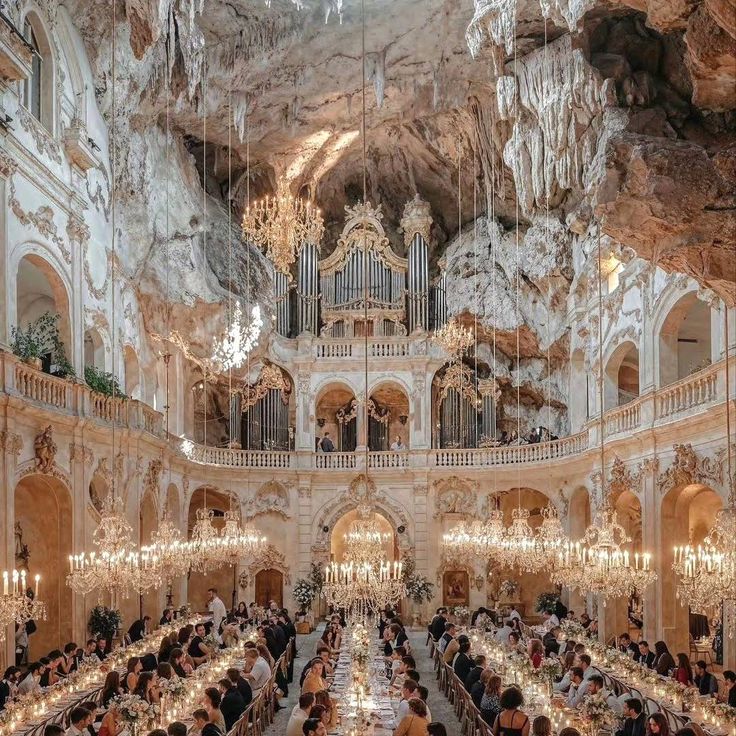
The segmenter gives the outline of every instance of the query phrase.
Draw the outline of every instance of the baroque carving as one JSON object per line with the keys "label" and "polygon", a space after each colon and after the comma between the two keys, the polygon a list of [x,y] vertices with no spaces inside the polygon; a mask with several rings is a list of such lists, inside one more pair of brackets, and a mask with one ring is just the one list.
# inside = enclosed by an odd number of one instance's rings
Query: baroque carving
{"label": "baroque carving", "polygon": [[285,585],[291,585],[291,579],[290,568],[286,562],[284,554],[277,549],[272,544],[268,544],[261,552],[257,553],[246,569],[239,575],[239,584],[241,588],[248,588],[254,580],[257,573],[263,570],[274,569],[282,573],[283,579]]}
{"label": "baroque carving", "polygon": [[725,454],[725,449],[719,450],[715,458],[708,457],[702,458],[698,457],[691,444],[674,444],[673,448],[675,455],[671,464],[657,479],[657,487],[661,495],[664,495],[674,488],[697,483],[705,484],[710,483],[723,484],[723,465]]}
{"label": "baroque carving", "polygon": [[70,443],[69,452],[70,462],[78,461],[90,466],[93,460],[93,452],[91,448],[83,444]]}
{"label": "baroque carving", "polygon": [[251,519],[259,515],[270,513],[275,513],[280,515],[285,519],[289,518],[289,500],[287,491],[281,484],[275,481],[269,481],[262,486],[257,492],[254,498],[247,501],[244,505],[244,518]]}
{"label": "baroque carving", "polygon": [[34,438],[34,451],[36,463],[35,467],[37,472],[48,474],[52,474],[56,463],[56,456],[58,448],[53,439],[53,427],[49,425]]}
{"label": "baroque carving", "polygon": [[261,399],[267,395],[270,390],[278,390],[281,394],[281,400],[284,405],[288,406],[290,394],[292,389],[290,380],[281,368],[271,363],[264,365],[264,366],[255,384],[248,384],[238,391],[242,396],[242,408],[244,411],[254,405]]}
{"label": "baroque carving", "polygon": [[623,460],[619,457],[615,456],[610,474],[609,483],[609,493],[619,495],[628,490],[638,496],[641,489],[641,470],[634,474],[627,467]]}
{"label": "baroque carving", "polygon": [[40,154],[46,155],[57,164],[62,164],[63,161],[60,147],[56,140],[51,136],[41,123],[35,118],[21,105],[16,112],[16,116],[21,126],[33,139]]}
{"label": "baroque carving", "polygon": [[163,468],[163,463],[161,459],[154,459],[149,461],[148,467],[143,482],[143,495],[150,493],[154,499],[158,499],[160,479]]}
{"label": "baroque carving", "polygon": [[422,199],[417,192],[413,199],[406,203],[404,209],[400,224],[404,234],[404,244],[408,249],[411,245],[414,237],[417,233],[429,246],[430,238],[430,231],[432,223],[431,210],[429,203]]}
{"label": "baroque carving", "polygon": [[17,164],[13,158],[4,150],[0,149],[0,176],[8,179],[13,176],[17,169]]}
{"label": "baroque carving", "polygon": [[0,448],[10,455],[19,456],[22,450],[23,444],[22,436],[18,434],[5,430],[0,431]]}
{"label": "baroque carving", "polygon": [[470,483],[455,476],[446,479],[438,480],[433,483],[435,491],[435,519],[445,514],[474,514],[476,509],[475,490]]}

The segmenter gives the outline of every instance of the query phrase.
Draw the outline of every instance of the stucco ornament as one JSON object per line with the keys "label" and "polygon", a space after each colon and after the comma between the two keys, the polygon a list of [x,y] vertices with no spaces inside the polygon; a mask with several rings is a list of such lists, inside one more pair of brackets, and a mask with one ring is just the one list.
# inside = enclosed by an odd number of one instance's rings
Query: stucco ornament
{"label": "stucco ornament", "polygon": [[671,465],[658,477],[657,486],[660,494],[664,495],[674,488],[699,483],[706,484],[710,483],[723,484],[723,466],[725,451],[722,447],[715,458],[709,457],[699,458],[691,444],[674,444],[673,448],[675,455]]}
{"label": "stucco ornament", "polygon": [[255,556],[246,569],[241,572],[239,578],[239,586],[244,589],[249,587],[254,580],[257,573],[263,570],[275,569],[282,573],[285,585],[291,585],[291,580],[290,567],[286,562],[285,555],[271,544],[268,544],[264,549]]}
{"label": "stucco ornament", "polygon": [[435,492],[435,518],[445,514],[474,514],[476,507],[474,491],[470,484],[456,476],[434,482]]}
{"label": "stucco ornament", "polygon": [[257,492],[254,498],[245,503],[244,516],[247,519],[251,519],[257,516],[268,513],[275,513],[280,515],[285,519],[290,517],[289,510],[289,499],[287,491],[281,484],[275,481],[270,481],[262,486]]}
{"label": "stucco ornament", "polygon": [[56,444],[53,439],[53,428],[49,424],[41,433],[37,435],[34,441],[34,452],[36,460],[36,471],[46,474],[53,474],[55,464],[55,460],[58,449]]}

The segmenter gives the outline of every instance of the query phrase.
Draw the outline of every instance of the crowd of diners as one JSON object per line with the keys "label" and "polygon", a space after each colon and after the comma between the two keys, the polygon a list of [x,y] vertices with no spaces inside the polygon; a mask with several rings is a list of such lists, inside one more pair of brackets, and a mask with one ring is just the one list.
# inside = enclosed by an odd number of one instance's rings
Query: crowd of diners
{"label": "crowd of diners", "polygon": [[[623,721],[615,736],[672,736],[668,722],[662,713],[654,712],[647,716],[642,701],[634,697],[619,699],[605,689],[603,676],[595,667],[587,650],[591,637],[597,638],[597,623],[585,614],[577,619],[573,611],[544,611],[543,626],[533,629],[541,634],[538,638],[525,636],[523,631],[529,632],[517,610],[512,609],[508,615],[499,620],[494,612],[481,607],[472,614],[470,626],[490,632],[505,652],[527,655],[533,668],[539,668],[544,658],[559,657],[562,673],[553,686],[553,692],[572,708],[579,708],[588,696],[600,693]],[[452,668],[495,736],[551,736],[551,721],[542,714],[531,721],[523,711],[524,699],[521,690],[514,686],[504,688],[501,676],[490,667],[482,654],[472,655],[470,638],[462,632],[462,627],[451,620],[446,607],[437,610],[428,627],[428,633],[444,662]],[[701,696],[714,698],[736,708],[736,672],[725,670],[722,684],[702,660],[691,663],[688,654],[680,652],[673,657],[664,641],[657,641],[652,648],[646,640],[634,642],[627,631],[610,643],[640,664],[684,685],[696,688]],[[566,638],[561,625],[561,617],[579,622],[585,634],[579,642]],[[697,723],[688,723],[676,732],[676,736],[704,736],[703,729]],[[577,729],[569,727],[561,730],[558,736],[580,736]]]}
{"label": "crowd of diners", "polygon": [[[109,667],[99,697],[76,705],[68,714],[68,723],[63,725],[53,723],[46,726],[43,736],[117,736],[124,728],[116,699],[129,693],[136,694],[149,703],[158,704],[161,698],[160,681],[189,677],[197,668],[211,661],[214,648],[243,647],[243,667],[228,669],[224,676],[203,690],[201,706],[190,714],[190,725],[177,721],[169,724],[167,730],[155,729],[148,736],[223,736],[230,731],[249,705],[269,682],[276,663],[288,649],[295,656],[296,629],[287,611],[271,601],[267,609],[241,604],[229,613],[214,587],[208,590],[209,618],[199,623],[185,625],[162,638],[158,652],[128,658],[124,672]],[[72,642],[25,667],[13,666],[6,669],[0,687],[0,711],[13,698],[31,693],[40,693],[77,670],[82,663],[98,663],[105,670],[105,663],[112,651],[111,642],[100,636],[89,639],[83,648]],[[276,671],[276,689],[264,697],[275,699],[274,709],[280,709],[279,700],[287,695],[293,673],[290,667],[287,672]],[[151,617],[147,615],[132,624],[127,632],[126,643],[141,641],[153,628]],[[173,624],[175,610],[166,608],[159,619],[160,626]]]}
{"label": "crowd of diners", "polygon": [[[387,609],[380,612],[377,617],[378,637],[377,657],[382,657],[385,665],[386,684],[392,694],[398,698],[394,736],[447,736],[444,724],[432,720],[430,707],[427,701],[429,692],[426,686],[422,684],[408,635],[400,618],[392,611]],[[301,695],[290,716],[286,730],[286,736],[325,736],[337,723],[338,714],[334,700],[330,695],[330,688],[337,661],[344,643],[343,638],[345,622],[339,614],[333,614],[326,623],[322,633],[315,643],[313,658],[306,663],[300,675]]]}

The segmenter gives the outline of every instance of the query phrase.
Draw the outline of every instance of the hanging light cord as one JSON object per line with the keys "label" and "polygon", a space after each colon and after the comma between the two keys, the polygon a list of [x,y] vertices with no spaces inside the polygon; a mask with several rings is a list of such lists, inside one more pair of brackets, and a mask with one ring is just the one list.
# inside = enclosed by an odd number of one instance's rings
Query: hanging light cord
{"label": "hanging light cord", "polygon": [[[370,437],[369,422],[369,394],[368,353],[369,349],[368,328],[369,273],[368,262],[367,237],[365,226],[363,226],[363,275],[364,307],[364,384],[364,430],[366,491],[368,486],[369,466],[369,441]],[[366,131],[366,75],[365,71],[366,51],[366,33],[365,0],[361,0],[361,95],[362,120],[361,124],[362,136],[362,174],[363,206],[367,201],[367,154]]]}
{"label": "hanging light cord", "polygon": [[[116,17],[116,10],[117,0],[112,0],[111,88],[111,116],[110,159],[112,184],[111,191],[111,225],[112,229],[111,248],[112,253],[111,280],[111,303],[112,335],[111,340],[112,360],[116,360],[116,282],[115,278],[116,258],[116,148],[117,144],[115,111],[116,105],[116,34],[117,30]],[[111,464],[112,468],[111,493],[113,504],[116,496],[116,477],[117,473],[115,457],[116,424],[117,414],[116,391],[117,382],[115,379],[113,367],[112,396],[112,428],[111,432],[112,448]]]}
{"label": "hanging light cord", "polygon": [[[516,355],[517,375],[516,379],[517,417],[517,446],[521,447],[520,387],[521,383],[520,352],[520,330],[521,326],[520,303],[520,284],[521,278],[520,255],[519,218],[519,194],[517,190],[515,200],[515,251],[516,269],[515,308],[517,324],[516,333]],[[518,58],[517,43],[514,44],[514,155],[518,155],[518,111],[519,93]],[[517,476],[518,508],[521,509],[521,464],[517,462]],[[516,17],[517,9],[515,4],[514,11],[514,28],[517,21]]]}
{"label": "hanging light cord", "polygon": [[729,489],[729,495],[728,500],[730,508],[736,510],[736,480],[733,475],[732,467],[731,436],[730,405],[730,376],[729,372],[730,366],[729,335],[729,309],[724,300],[725,363],[725,388],[726,410],[726,446],[727,466]]}
{"label": "hanging light cord", "polygon": [[602,295],[602,250],[600,228],[597,237],[597,273],[598,313],[598,365],[600,426],[600,450],[601,498],[603,511],[608,509],[608,501],[606,491],[604,454],[605,450],[604,386],[603,357],[603,318]]}

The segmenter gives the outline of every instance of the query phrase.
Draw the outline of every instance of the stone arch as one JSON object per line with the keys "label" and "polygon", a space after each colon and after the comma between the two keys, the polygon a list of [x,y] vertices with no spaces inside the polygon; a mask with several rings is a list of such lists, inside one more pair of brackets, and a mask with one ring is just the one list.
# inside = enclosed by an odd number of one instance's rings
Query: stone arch
{"label": "stone arch", "polygon": [[72,590],[66,585],[67,561],[73,550],[73,501],[69,483],[57,477],[34,472],[24,474],[16,483],[14,493],[14,521],[22,530],[22,544],[28,546],[26,564],[31,580],[38,573],[41,577],[38,597],[46,604],[47,620],[37,622],[38,630],[31,639],[29,656],[32,660],[59,646],[59,642],[72,641],[73,625],[72,615],[73,607]]}
{"label": "stone arch", "polygon": [[254,498],[245,503],[245,517],[250,519],[262,514],[275,513],[285,519],[291,517],[289,512],[290,506],[289,495],[285,486],[281,483],[273,479],[263,484],[256,492]]}
{"label": "stone arch", "polygon": [[604,409],[608,409],[625,404],[638,397],[640,384],[639,361],[639,351],[637,346],[633,341],[627,340],[616,347],[606,360],[604,374]]}
{"label": "stone arch", "polygon": [[29,322],[37,319],[47,311],[53,314],[58,313],[60,317],[58,325],[60,337],[64,344],[66,354],[69,359],[73,357],[74,335],[71,317],[72,311],[72,288],[64,265],[58,257],[44,246],[37,243],[28,243],[14,252],[10,271],[16,275],[11,281],[9,291],[14,290],[15,294],[9,294],[12,301],[10,305],[15,325],[25,328]]}
{"label": "stone arch", "polygon": [[663,638],[668,642],[672,651],[689,651],[689,607],[681,602],[676,595],[677,587],[677,580],[672,568],[672,545],[690,543],[696,546],[703,541],[718,512],[723,506],[723,497],[711,486],[700,483],[688,483],[673,487],[662,497],[659,516],[659,534],[657,548],[664,557],[661,567],[661,609]]}
{"label": "stone arch", "polygon": [[658,385],[665,386],[684,378],[696,370],[704,368],[711,363],[712,355],[712,333],[714,325],[717,321],[710,306],[698,298],[698,292],[693,290],[680,295],[676,301],[668,300],[669,311],[661,314],[657,330],[654,334],[654,354]]}
{"label": "stone arch", "polygon": [[[345,561],[345,550],[344,535],[348,533],[352,524],[360,519],[366,519],[358,508],[347,511],[336,520],[330,531],[330,559],[339,563]],[[390,562],[398,561],[399,557],[398,539],[397,530],[386,516],[379,510],[369,512],[367,520],[376,524],[380,532],[389,535],[386,543],[382,545],[386,560]]]}
{"label": "stone arch", "polygon": [[383,411],[389,411],[385,422],[379,421],[373,416],[369,421],[369,448],[374,451],[389,450],[396,437],[401,437],[402,444],[408,449],[410,442],[410,435],[409,428],[411,405],[410,398],[411,392],[404,381],[397,377],[383,377],[374,382],[369,391],[369,397],[373,401],[377,416]]}
{"label": "stone arch", "polygon": [[58,73],[55,50],[53,44],[51,31],[47,26],[42,13],[32,7],[25,14],[21,25],[24,36],[38,54],[34,56],[32,74],[23,84],[23,105],[51,134],[55,135],[56,105],[56,87],[55,80]]}
{"label": "stone arch", "polygon": [[[327,432],[331,438],[336,450],[345,451],[354,451],[357,444],[357,425],[362,422],[361,411],[357,403],[358,394],[354,386],[348,381],[341,377],[328,377],[315,389],[314,414],[314,437],[324,437]],[[337,414],[341,409],[345,415],[355,414],[353,419],[342,422],[338,421]]]}

